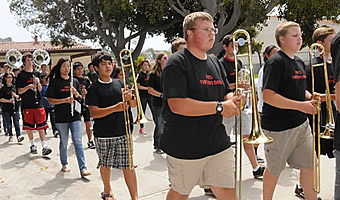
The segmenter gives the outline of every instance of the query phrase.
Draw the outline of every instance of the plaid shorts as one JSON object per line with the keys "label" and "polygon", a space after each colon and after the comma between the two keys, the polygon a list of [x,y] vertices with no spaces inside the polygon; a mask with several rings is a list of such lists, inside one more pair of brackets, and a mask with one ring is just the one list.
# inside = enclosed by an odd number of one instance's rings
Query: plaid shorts
{"label": "plaid shorts", "polygon": [[94,138],[96,146],[96,150],[99,160],[97,167],[98,169],[100,166],[122,169],[128,169],[129,165],[128,160],[128,152],[126,136],[124,134],[123,136],[106,138],[102,138],[96,137]]}

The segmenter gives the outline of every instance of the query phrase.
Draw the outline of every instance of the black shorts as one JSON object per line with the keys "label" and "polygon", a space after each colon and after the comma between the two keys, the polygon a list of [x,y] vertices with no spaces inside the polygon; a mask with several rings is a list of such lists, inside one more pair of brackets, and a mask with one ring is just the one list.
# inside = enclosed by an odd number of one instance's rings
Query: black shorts
{"label": "black shorts", "polygon": [[83,116],[84,120],[84,122],[86,122],[90,121],[90,115],[89,108],[87,107],[83,110],[82,111],[81,115]]}

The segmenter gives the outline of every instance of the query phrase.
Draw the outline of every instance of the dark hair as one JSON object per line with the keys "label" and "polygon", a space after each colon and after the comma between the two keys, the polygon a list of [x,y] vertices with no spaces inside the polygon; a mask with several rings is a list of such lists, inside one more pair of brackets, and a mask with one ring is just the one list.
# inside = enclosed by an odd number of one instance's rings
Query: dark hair
{"label": "dark hair", "polygon": [[274,45],[270,45],[266,47],[264,51],[263,56],[264,61],[265,63],[268,59],[266,55],[270,55],[271,51],[276,48],[278,48]]}
{"label": "dark hair", "polygon": [[60,78],[61,78],[61,76],[60,69],[63,63],[66,62],[71,62],[66,58],[60,58],[57,63],[52,69],[49,75],[48,76],[49,79]]}
{"label": "dark hair", "polygon": [[87,66],[88,68],[92,65],[93,67],[93,63],[91,62],[90,63],[89,62]]}
{"label": "dark hair", "polygon": [[33,58],[33,55],[29,52],[25,52],[22,57],[22,62],[25,63],[25,60],[28,58]]}
{"label": "dark hair", "polygon": [[109,61],[113,62],[112,61],[112,58],[109,53],[101,51],[102,52],[98,52],[95,56],[92,61],[94,68],[96,65],[99,69],[99,63],[104,60]]}
{"label": "dark hair", "polygon": [[153,73],[157,75],[159,77],[161,76],[162,70],[161,63],[159,62],[166,53],[164,52],[159,52],[161,53],[157,54],[155,61],[155,63],[152,68],[151,73]]}
{"label": "dark hair", "polygon": [[111,75],[112,78],[117,79],[117,77],[122,70],[122,68],[121,67],[118,67],[114,68],[114,69]]}
{"label": "dark hair", "polygon": [[322,27],[321,27],[317,29],[313,32],[312,38],[313,42],[315,42],[319,41],[324,42],[324,41],[329,35],[334,34],[336,33],[334,28]]}
{"label": "dark hair", "polygon": [[78,67],[78,66],[82,66],[84,65],[80,62],[78,61],[74,63],[73,66],[74,69]]}
{"label": "dark hair", "polygon": [[222,41],[222,44],[227,46],[228,47],[230,43],[230,42],[234,41],[232,39],[232,35],[228,35],[224,36],[224,37]]}
{"label": "dark hair", "polygon": [[147,60],[142,60],[139,64],[140,67],[143,66],[143,65],[145,62],[149,64],[150,67],[150,62]]}
{"label": "dark hair", "polygon": [[179,45],[186,45],[186,40],[184,38],[180,38],[180,37],[178,38],[173,42],[171,46],[171,50],[172,54],[173,54],[179,50],[177,49],[181,46]]}
{"label": "dark hair", "polygon": [[12,82],[10,83],[13,83],[14,79],[14,74],[11,72],[6,72],[3,77],[2,82],[3,85],[6,85],[7,81],[6,83],[6,79],[10,74],[12,77]]}

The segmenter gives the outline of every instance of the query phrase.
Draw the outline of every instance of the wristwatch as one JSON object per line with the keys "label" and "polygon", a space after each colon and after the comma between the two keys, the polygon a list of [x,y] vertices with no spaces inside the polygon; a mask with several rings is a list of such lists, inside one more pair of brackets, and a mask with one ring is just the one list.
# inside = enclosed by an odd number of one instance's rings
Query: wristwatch
{"label": "wristwatch", "polygon": [[217,103],[216,110],[219,115],[223,110],[223,107],[221,102],[220,101]]}

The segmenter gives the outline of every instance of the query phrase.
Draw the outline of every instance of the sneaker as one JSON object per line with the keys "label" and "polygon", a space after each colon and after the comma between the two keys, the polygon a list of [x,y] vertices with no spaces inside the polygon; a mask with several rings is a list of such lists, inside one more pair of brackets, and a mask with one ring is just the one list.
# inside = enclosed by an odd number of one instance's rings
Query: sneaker
{"label": "sneaker", "polygon": [[42,155],[47,156],[45,155],[49,155],[52,151],[52,149],[46,146],[46,147],[42,149]]}
{"label": "sneaker", "polygon": [[301,186],[301,188],[297,185],[299,184],[296,184],[295,193],[295,195],[304,199],[305,199],[304,191],[303,190]]}
{"label": "sneaker", "polygon": [[142,127],[141,129],[140,127],[139,132],[140,134],[145,135],[147,134]]}
{"label": "sneaker", "polygon": [[24,139],[24,137],[22,136],[18,136],[17,139],[18,143],[22,142]]}
{"label": "sneaker", "polygon": [[54,131],[56,132],[53,132],[54,137],[57,138],[58,138],[59,133],[57,132],[59,131]]}
{"label": "sneaker", "polygon": [[157,149],[156,148],[155,153],[159,154],[163,154],[164,153],[161,149]]}
{"label": "sneaker", "polygon": [[93,141],[91,139],[87,144],[89,149],[95,149],[95,145]]}
{"label": "sneaker", "polygon": [[60,169],[64,172],[70,172],[71,171],[68,167],[67,165],[62,165],[62,169]]}
{"label": "sneaker", "polygon": [[9,134],[7,130],[5,130],[5,136],[8,136]]}
{"label": "sneaker", "polygon": [[30,152],[34,154],[37,154],[37,146],[35,145],[31,145],[30,148]]}
{"label": "sneaker", "polygon": [[13,141],[13,136],[10,136],[8,141],[11,142]]}
{"label": "sneaker", "polygon": [[82,169],[80,173],[82,178],[86,177],[84,176],[89,176],[92,174],[85,169],[83,169],[83,171]]}
{"label": "sneaker", "polygon": [[215,196],[211,189],[204,189],[205,195],[215,197]]}
{"label": "sneaker", "polygon": [[264,159],[257,156],[256,155],[257,162],[260,163],[265,163],[265,160]]}
{"label": "sneaker", "polygon": [[254,178],[258,178],[262,177],[265,169],[265,167],[261,166],[260,166],[257,171],[253,171],[253,174]]}

